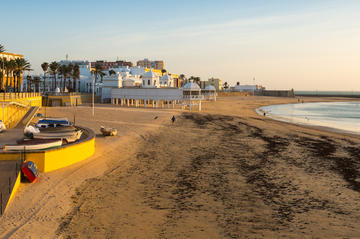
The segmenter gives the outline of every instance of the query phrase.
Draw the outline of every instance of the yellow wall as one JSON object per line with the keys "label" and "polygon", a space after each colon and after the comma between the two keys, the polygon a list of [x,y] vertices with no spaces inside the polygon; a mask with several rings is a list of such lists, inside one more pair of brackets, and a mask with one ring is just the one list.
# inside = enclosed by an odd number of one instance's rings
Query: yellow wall
{"label": "yellow wall", "polygon": [[19,171],[16,181],[13,188],[9,199],[6,207],[5,208],[9,205],[10,202],[13,198],[16,192],[20,185],[21,181],[21,175],[20,171]]}
{"label": "yellow wall", "polygon": [[[95,137],[93,132],[87,129],[88,139],[85,141],[81,142],[55,149],[33,152],[27,152],[25,157],[25,161],[33,161],[38,168],[40,172],[48,172],[69,166],[76,163],[86,159],[93,155],[95,151]],[[16,160],[19,156],[18,152],[5,153],[0,153],[0,160]]]}

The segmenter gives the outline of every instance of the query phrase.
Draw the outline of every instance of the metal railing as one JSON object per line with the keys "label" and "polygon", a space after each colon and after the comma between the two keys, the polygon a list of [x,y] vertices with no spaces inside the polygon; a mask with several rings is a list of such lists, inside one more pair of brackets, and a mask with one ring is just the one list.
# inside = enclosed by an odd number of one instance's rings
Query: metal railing
{"label": "metal railing", "polygon": [[183,99],[190,100],[190,99],[193,100],[203,100],[204,98],[204,96],[202,95],[183,95]]}
{"label": "metal railing", "polygon": [[20,99],[24,99],[32,97],[37,97],[41,96],[41,93],[37,92],[24,92],[22,93],[0,93],[0,101],[10,101]]}

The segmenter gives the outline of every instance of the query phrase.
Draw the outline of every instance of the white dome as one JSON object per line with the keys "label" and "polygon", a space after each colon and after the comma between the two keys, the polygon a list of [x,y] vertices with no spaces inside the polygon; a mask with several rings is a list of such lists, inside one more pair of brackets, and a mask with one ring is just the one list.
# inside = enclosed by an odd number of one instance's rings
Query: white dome
{"label": "white dome", "polygon": [[158,78],[159,77],[156,73],[151,70],[143,74],[143,77],[154,78]]}
{"label": "white dome", "polygon": [[199,91],[201,90],[198,84],[197,84],[193,82],[188,82],[190,83],[185,84],[183,88],[184,90]]}
{"label": "white dome", "polygon": [[213,85],[209,85],[207,86],[206,86],[204,90],[211,91],[216,91],[216,89]]}

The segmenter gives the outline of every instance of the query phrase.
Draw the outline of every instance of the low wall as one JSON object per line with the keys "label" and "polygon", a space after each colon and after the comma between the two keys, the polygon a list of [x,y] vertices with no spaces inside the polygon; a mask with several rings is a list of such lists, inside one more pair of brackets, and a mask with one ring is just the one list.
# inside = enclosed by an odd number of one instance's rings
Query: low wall
{"label": "low wall", "polygon": [[[95,133],[91,130],[86,128],[81,128],[87,136],[86,138],[78,142],[64,146],[59,148],[40,151],[32,151],[26,152],[25,161],[33,161],[37,166],[40,172],[48,172],[52,171],[69,166],[76,163],[86,159],[93,155],[95,151]],[[15,159],[19,157],[19,152],[4,152],[0,154],[0,160],[11,160]]]}
{"label": "low wall", "polygon": [[294,91],[292,90],[264,90],[255,94],[259,95],[264,96],[283,97],[295,97]]}
{"label": "low wall", "polygon": [[[62,93],[58,94],[55,94],[51,95],[43,96],[43,106],[75,106],[93,102],[92,101],[92,94],[76,93]],[[99,96],[95,96],[95,103],[99,103],[100,102],[100,98]]]}
{"label": "low wall", "polygon": [[250,96],[250,93],[248,92],[229,92],[219,91],[221,92],[217,92],[219,98],[220,97],[235,96]]}

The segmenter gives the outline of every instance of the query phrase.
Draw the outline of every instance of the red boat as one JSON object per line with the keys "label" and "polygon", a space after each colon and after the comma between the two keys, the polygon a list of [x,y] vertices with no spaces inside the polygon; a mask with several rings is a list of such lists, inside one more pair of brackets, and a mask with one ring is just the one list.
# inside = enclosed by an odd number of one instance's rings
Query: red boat
{"label": "red boat", "polygon": [[24,162],[22,166],[22,171],[25,177],[26,178],[31,182],[33,182],[38,178],[39,174],[39,172],[37,166],[31,161],[27,161],[29,162]]}

